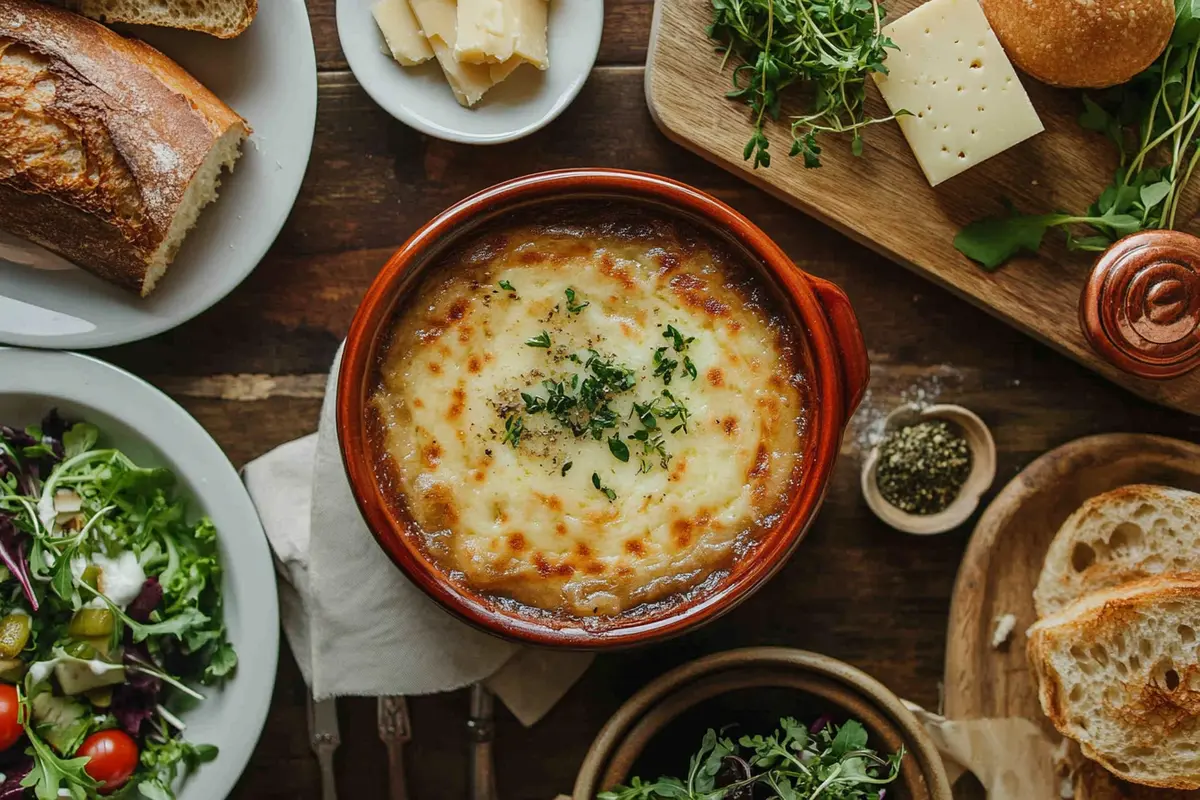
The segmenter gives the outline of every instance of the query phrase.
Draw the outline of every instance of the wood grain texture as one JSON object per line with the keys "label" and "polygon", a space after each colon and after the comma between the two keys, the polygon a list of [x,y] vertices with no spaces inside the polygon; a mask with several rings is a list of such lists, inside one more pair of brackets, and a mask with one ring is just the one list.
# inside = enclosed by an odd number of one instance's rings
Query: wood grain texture
{"label": "wood grain texture", "polygon": [[[544,800],[570,788],[586,749],[609,715],[647,681],[692,658],[737,646],[780,645],[806,648],[849,661],[913,701],[936,708],[944,664],[947,612],[967,529],[921,540],[891,531],[871,515],[858,493],[859,458],[878,420],[901,401],[936,398],[965,405],[983,416],[997,437],[1000,483],[1047,449],[1083,435],[1120,429],[1200,439],[1200,418],[1152,406],[760,190],[666,140],[647,114],[639,66],[606,66],[595,70],[575,103],[554,123],[525,140],[487,149],[454,145],[423,137],[394,120],[371,102],[348,71],[321,72],[317,128],[308,174],[286,227],[253,275],[215,308],[167,334],[96,355],[152,379],[196,417],[238,466],[315,428],[321,402],[316,392],[363,292],[389,254],[420,225],[454,201],[498,181],[542,169],[599,165],[646,170],[687,182],[728,202],[767,231],[805,270],[843,286],[859,315],[873,363],[871,390],[846,439],[827,500],[805,544],[780,574],[749,602],[712,626],[655,647],[602,656],[544,721],[526,730],[503,707],[497,709],[497,777],[502,800]],[[235,800],[318,800],[318,768],[308,746],[303,681],[285,647],[266,730],[234,795]],[[414,739],[407,749],[413,800],[465,797],[467,696],[451,693],[411,699]],[[343,739],[336,765],[341,798],[386,798],[386,750],[377,737],[375,699],[349,698],[338,701]],[[644,49],[650,12],[648,0],[606,3],[606,43],[615,32]],[[337,51],[331,0],[311,0],[318,53]],[[252,389],[266,378],[275,382],[269,390]]]}
{"label": "wood grain texture", "polygon": [[[730,69],[720,70],[721,58],[703,32],[711,14],[708,0],[657,0],[648,59],[646,97],[657,124],[667,136],[892,259],[915,270],[1144,397],[1200,414],[1200,371],[1168,381],[1151,381],[1130,376],[1095,355],[1078,324],[1078,300],[1093,261],[1084,254],[1068,253],[1058,236],[1047,236],[1049,244],[1041,255],[1019,257],[995,274],[980,269],[953,248],[954,235],[969,221],[1001,212],[1005,197],[1027,212],[1087,208],[1107,184],[1116,165],[1116,154],[1102,137],[1085,132],[1078,126],[1079,93],[1053,89],[1026,78],[1022,79],[1045,124],[1046,132],[935,188],[929,187],[897,125],[875,125],[865,133],[867,151],[862,159],[850,155],[847,141],[825,141],[821,169],[806,170],[800,160],[783,157],[791,140],[785,123],[770,123],[767,128],[776,156],[770,168],[755,170],[741,155],[751,129],[746,108],[723,97],[730,84]],[[868,81],[868,112],[880,117],[888,112],[872,82]],[[889,4],[893,19],[921,4],[923,0],[898,0]]]}

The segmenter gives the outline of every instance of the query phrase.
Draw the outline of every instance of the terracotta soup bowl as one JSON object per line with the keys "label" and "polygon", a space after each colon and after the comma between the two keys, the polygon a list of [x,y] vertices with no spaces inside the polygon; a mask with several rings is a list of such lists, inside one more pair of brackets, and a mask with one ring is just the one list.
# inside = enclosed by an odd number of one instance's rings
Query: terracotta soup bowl
{"label": "terracotta soup bowl", "polygon": [[[349,332],[338,382],[337,421],[341,449],[349,480],[362,514],[384,551],[404,573],[433,599],[460,618],[498,636],[538,645],[590,649],[632,645],[681,633],[725,613],[747,597],[779,569],[798,544],[817,513],[830,478],[846,424],[865,392],[870,370],[859,326],[845,294],[833,284],[804,273],[755,225],[727,205],[689,186],[653,175],[605,169],[582,169],[538,174],[509,181],[469,197],[440,214],[412,236],[383,267],[359,307]],[[516,215],[551,222],[560,208],[588,206],[622,209],[627,214],[677,219],[738,258],[773,299],[777,314],[795,342],[803,385],[806,420],[790,483],[777,509],[750,548],[677,602],[655,602],[608,616],[575,617],[536,610],[471,587],[455,571],[442,568],[429,553],[391,477],[377,467],[372,429],[379,427],[370,399],[380,380],[381,363],[394,323],[439,258],[478,236],[482,226],[495,226]]]}

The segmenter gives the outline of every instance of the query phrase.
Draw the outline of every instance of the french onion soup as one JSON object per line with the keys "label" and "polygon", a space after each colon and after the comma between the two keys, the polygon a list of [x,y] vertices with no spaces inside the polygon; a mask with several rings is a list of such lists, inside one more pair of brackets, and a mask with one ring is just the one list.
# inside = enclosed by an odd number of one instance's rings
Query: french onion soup
{"label": "french onion soup", "polygon": [[807,355],[789,329],[771,286],[721,240],[663,212],[619,210],[597,201],[492,223],[426,268],[422,282],[396,314],[381,356],[369,406],[369,439],[379,484],[425,555],[462,590],[540,617],[584,618],[591,627],[648,613],[714,591],[780,517],[802,468],[807,415]]}

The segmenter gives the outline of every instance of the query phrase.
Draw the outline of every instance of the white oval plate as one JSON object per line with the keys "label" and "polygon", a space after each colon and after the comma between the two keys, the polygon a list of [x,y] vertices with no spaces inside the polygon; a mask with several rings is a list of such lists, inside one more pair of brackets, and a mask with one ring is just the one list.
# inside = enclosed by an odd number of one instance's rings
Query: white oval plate
{"label": "white oval plate", "polygon": [[88,421],[100,427],[102,442],[111,443],[139,464],[168,467],[177,475],[179,491],[188,498],[190,515],[211,517],[217,528],[223,566],[225,612],[230,638],[240,658],[237,672],[221,691],[206,689],[207,700],[185,715],[188,740],[217,745],[221,750],[216,760],[201,767],[184,785],[178,800],[217,800],[228,796],[248,762],[265,722],[275,680],[279,643],[279,619],[273,562],[257,513],[238,475],[218,445],[193,417],[164,394],[131,374],[93,358],[72,353],[0,348],[0,424],[25,425],[38,422],[54,406],[67,419]]}
{"label": "white oval plate", "polygon": [[473,109],[459,106],[435,58],[417,67],[403,67],[392,58],[370,10],[377,0],[337,0],[336,10],[338,34],[350,68],[367,93],[393,117],[422,132],[441,139],[470,144],[495,144],[519,139],[543,127],[559,115],[579,93],[597,57],[603,26],[603,0],[551,0],[548,24],[549,69],[544,72],[524,63],[506,79],[486,93]]}
{"label": "white oval plate", "polygon": [[26,241],[0,233],[0,343],[47,348],[95,348],[135,341],[166,331],[198,315],[230,293],[259,263],[285,222],[299,190],[311,149],[316,113],[316,68],[312,37],[303,0],[265,0],[249,30],[233,40],[221,40],[202,33],[123,25],[121,31],[139,36],[178,62],[247,120],[254,130],[232,174],[223,175],[218,199],[205,208],[160,286],[145,300],[105,282]]}

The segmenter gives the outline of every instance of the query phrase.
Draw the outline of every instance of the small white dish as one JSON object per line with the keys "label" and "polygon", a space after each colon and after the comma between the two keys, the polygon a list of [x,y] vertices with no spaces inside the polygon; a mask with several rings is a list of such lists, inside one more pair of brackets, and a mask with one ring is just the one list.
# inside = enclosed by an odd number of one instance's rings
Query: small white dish
{"label": "small white dish", "polygon": [[370,9],[377,0],[337,0],[336,14],[339,39],[352,72],[371,98],[393,117],[419,131],[444,140],[470,144],[495,144],[515,140],[538,130],[557,117],[576,97],[588,76],[597,57],[602,33],[604,8],[602,0],[550,0],[548,28],[549,69],[543,72],[528,64],[521,65],[506,80],[489,90],[473,108],[459,106],[435,58],[417,67],[403,67],[393,59]]}
{"label": "small white dish", "polygon": [[267,715],[275,680],[279,645],[279,616],[272,558],[257,513],[235,469],[220,448],[196,420],[163,393],[133,375],[98,360],[77,354],[0,347],[0,424],[23,426],[40,421],[51,408],[58,408],[64,418],[91,422],[101,428],[102,442],[111,443],[139,464],[168,467],[176,474],[178,488],[189,500],[189,514],[210,516],[217,528],[223,567],[226,624],[239,659],[236,675],[219,691],[205,687],[206,700],[184,715],[188,741],[218,745],[220,755],[183,782],[178,800],[220,800],[232,791],[255,747]]}
{"label": "small white dish", "polygon": [[923,407],[908,405],[896,409],[885,420],[884,437],[895,430],[924,421],[945,420],[956,424],[963,432],[972,453],[972,468],[958,496],[947,509],[936,514],[920,515],[907,513],[892,505],[884,499],[877,484],[876,467],[879,456],[879,445],[874,446],[863,463],[861,479],[862,491],[868,505],[876,516],[893,528],[911,534],[928,535],[946,532],[964,523],[976,510],[982,496],[994,481],[996,470],[996,450],[993,438],[986,424],[974,413],[958,405],[941,404]]}
{"label": "small white dish", "polygon": [[232,174],[223,175],[218,200],[206,207],[158,288],[145,299],[105,282],[33,244],[12,236],[0,235],[0,343],[45,348],[99,348],[143,339],[177,326],[208,309],[238,286],[262,260],[287,218],[299,191],[311,149],[316,117],[316,69],[314,49],[304,0],[269,0],[260,4],[257,18],[247,31],[235,39],[221,40],[203,33],[137,26],[116,26],[120,32],[140,37],[179,63],[248,121],[254,130]]}

